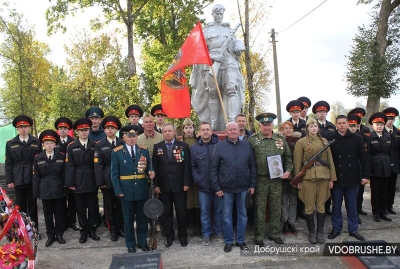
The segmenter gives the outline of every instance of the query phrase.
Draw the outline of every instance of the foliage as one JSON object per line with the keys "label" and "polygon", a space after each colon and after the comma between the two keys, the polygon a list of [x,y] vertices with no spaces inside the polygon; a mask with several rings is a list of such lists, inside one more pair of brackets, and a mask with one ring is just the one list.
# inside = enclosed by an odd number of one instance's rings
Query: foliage
{"label": "foliage", "polygon": [[44,104],[49,93],[50,87],[49,83],[50,79],[50,71],[51,63],[44,57],[49,53],[49,49],[47,45],[35,40],[35,34],[32,27],[23,21],[22,15],[18,14],[15,9],[10,8],[6,5],[8,14],[4,16],[0,16],[0,32],[2,36],[2,41],[0,45],[0,54],[4,71],[1,75],[6,85],[0,90],[1,99],[3,104],[2,108],[4,116],[8,119],[12,119],[19,114],[26,114],[31,116],[36,122],[39,112],[38,108]]}
{"label": "foliage", "polygon": [[330,113],[329,111],[330,117],[330,121],[334,123],[335,121],[336,123],[336,117],[339,115],[347,115],[347,112],[342,102],[341,102],[337,100],[332,103],[331,102],[330,109]]}

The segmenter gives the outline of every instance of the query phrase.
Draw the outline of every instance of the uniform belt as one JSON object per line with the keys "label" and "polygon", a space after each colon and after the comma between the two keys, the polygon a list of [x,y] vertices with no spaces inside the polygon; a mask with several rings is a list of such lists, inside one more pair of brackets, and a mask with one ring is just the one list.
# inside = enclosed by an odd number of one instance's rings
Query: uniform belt
{"label": "uniform belt", "polygon": [[314,163],[313,166],[323,166],[323,164],[322,164],[318,161]]}
{"label": "uniform belt", "polygon": [[138,175],[134,175],[120,176],[120,179],[123,180],[130,180],[141,179],[146,178],[146,175],[144,174],[140,174]]}

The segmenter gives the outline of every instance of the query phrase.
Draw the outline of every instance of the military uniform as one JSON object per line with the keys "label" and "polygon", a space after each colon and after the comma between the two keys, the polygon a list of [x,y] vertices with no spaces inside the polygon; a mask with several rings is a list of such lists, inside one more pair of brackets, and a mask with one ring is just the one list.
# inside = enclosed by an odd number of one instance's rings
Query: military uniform
{"label": "military uniform", "polygon": [[[97,194],[98,190],[96,185],[93,166],[95,147],[95,143],[89,139],[86,142],[83,146],[79,138],[75,140],[75,141],[68,145],[67,150],[65,164],[66,162],[65,173],[65,186],[69,188],[71,187],[75,187],[74,194],[76,205],[76,209],[79,223],[81,227],[80,233],[81,233],[80,243],[85,243],[88,235],[93,239],[97,240],[101,239],[96,235],[96,227],[98,220],[98,203]],[[74,129],[88,129],[91,125],[91,121],[86,118],[81,118],[74,123]]]}
{"label": "military uniform", "polygon": [[[96,143],[94,157],[94,169],[97,188],[98,186],[103,194],[104,208],[104,212],[108,229],[110,232],[110,237],[111,241],[118,241],[118,234],[123,227],[122,209],[120,199],[116,197],[114,191],[111,179],[111,153],[115,147],[123,145],[124,141],[116,137],[113,139],[106,137]],[[106,128],[110,126],[120,130],[121,126],[121,123],[119,119],[113,116],[108,116],[103,119],[101,127]]]}
{"label": "military uniform", "polygon": [[[42,200],[46,229],[48,239],[45,245],[48,247],[57,239],[61,244],[65,244],[65,240],[63,239],[64,225],[64,186],[65,154],[60,152],[55,148],[52,153],[47,153],[46,150],[43,151],[35,157],[33,168],[33,198],[39,198]],[[55,144],[59,141],[58,134],[52,130],[44,130],[40,135],[39,140],[43,142],[47,141],[51,141]]]}
{"label": "military uniform", "polygon": [[[89,139],[95,142],[97,142],[106,137],[104,130],[100,124],[98,131],[97,129],[96,131],[91,128],[90,127]],[[103,110],[98,107],[91,107],[86,111],[85,116],[87,118],[96,117],[103,118],[104,116],[104,114]]]}
{"label": "military uniform", "polygon": [[[267,138],[261,133],[256,133],[251,136],[248,141],[252,146],[254,152],[257,171],[257,182],[255,194],[255,229],[254,233],[256,242],[262,242],[265,232],[265,218],[267,201],[269,201],[270,213],[270,221],[268,234],[269,238],[274,239],[280,236],[281,201],[282,185],[282,178],[271,178],[266,158],[271,156],[280,155],[284,171],[291,172],[293,168],[292,157],[290,149],[283,136],[273,133],[271,138]],[[271,122],[277,117],[271,113],[264,113],[257,116],[257,120],[261,122]],[[267,121],[263,121],[264,117],[269,119]]]}
{"label": "military uniform", "polygon": [[[292,117],[287,120],[293,124],[293,128],[294,132],[300,132],[302,135],[302,137],[306,136],[306,121],[300,118],[299,117],[298,122],[295,122]],[[289,112],[302,111],[304,108],[304,103],[298,100],[293,100],[289,102],[286,107],[287,112]]]}
{"label": "military uniform", "polygon": [[[165,117],[167,117],[167,114],[163,111],[162,106],[161,104],[156,104],[156,105],[152,107],[151,111],[151,115],[154,117],[158,116],[156,115],[161,115]],[[154,129],[157,132],[162,133],[162,126],[158,126],[156,122]],[[150,146],[148,149],[150,150]]]}
{"label": "military uniform", "polygon": [[[73,192],[67,188],[64,188],[65,195],[64,210],[64,217],[65,223],[64,228],[66,229],[69,227],[73,228],[76,231],[80,229],[76,221],[76,217],[75,200]],[[59,151],[65,155],[68,145],[76,139],[70,136],[68,134],[66,138],[60,138],[57,143],[56,147]],[[73,123],[69,118],[61,117],[56,120],[54,125],[57,130],[61,127],[65,127],[72,130]]]}
{"label": "military uniform", "polygon": [[[148,229],[147,219],[144,213],[143,208],[145,203],[148,198],[148,184],[146,179],[146,175],[150,169],[150,158],[148,150],[143,147],[139,147],[138,145],[134,145],[135,156],[132,159],[127,143],[114,149],[111,154],[111,178],[116,197],[121,194],[125,195],[119,199],[121,199],[125,229],[125,241],[128,249],[134,249],[136,242],[142,249],[147,246],[146,238]],[[136,241],[133,225],[134,212],[136,215],[136,229],[137,239]]]}
{"label": "military uniform", "polygon": [[150,157],[151,155],[152,157],[154,144],[156,144],[164,140],[164,138],[162,134],[156,131],[153,134],[149,135],[145,133],[142,134],[138,136],[137,144],[148,149],[149,151]]}
{"label": "military uniform", "polygon": [[[32,193],[32,169],[35,155],[36,155],[42,151],[42,147],[40,141],[35,137],[30,134],[26,140],[22,141],[18,134],[16,137],[6,142],[5,159],[5,167],[6,183],[9,184],[14,183],[16,204],[18,204],[21,212],[25,212],[32,220],[36,224],[36,228],[38,228],[38,218],[36,198],[33,198]],[[31,126],[33,122],[32,119],[24,115],[18,115],[13,121],[13,126],[17,128],[21,126]]]}

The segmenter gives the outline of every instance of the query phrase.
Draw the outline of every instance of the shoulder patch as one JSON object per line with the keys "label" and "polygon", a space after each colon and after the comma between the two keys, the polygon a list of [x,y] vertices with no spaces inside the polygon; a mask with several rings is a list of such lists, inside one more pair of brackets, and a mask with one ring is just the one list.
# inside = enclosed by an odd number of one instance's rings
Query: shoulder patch
{"label": "shoulder patch", "polygon": [[122,145],[120,146],[119,146],[115,148],[114,147],[114,152],[116,152],[122,149],[123,147],[123,145]]}
{"label": "shoulder patch", "polygon": [[36,157],[41,153],[37,154],[33,157]]}
{"label": "shoulder patch", "polygon": [[69,145],[73,144],[75,140],[71,142],[68,144]]}

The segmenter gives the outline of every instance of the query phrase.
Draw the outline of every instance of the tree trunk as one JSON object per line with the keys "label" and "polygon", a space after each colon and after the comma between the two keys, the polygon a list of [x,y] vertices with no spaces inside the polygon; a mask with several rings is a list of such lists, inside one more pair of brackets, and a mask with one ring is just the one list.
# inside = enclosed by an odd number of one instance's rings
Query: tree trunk
{"label": "tree trunk", "polygon": [[134,55],[133,36],[133,25],[131,24],[127,26],[128,34],[128,77],[130,78],[136,75],[136,64]]}
{"label": "tree trunk", "polygon": [[250,52],[249,37],[250,39],[249,24],[250,24],[249,19],[249,0],[245,0],[245,30],[244,34],[245,56],[246,72],[247,80],[247,84],[249,95],[249,108],[248,106],[249,118],[248,120],[249,124],[249,128],[253,133],[255,129],[254,124],[254,118],[255,106],[256,104],[254,94],[253,75],[253,70],[251,65]]}
{"label": "tree trunk", "polygon": [[[378,21],[378,30],[376,34],[376,44],[378,53],[381,58],[385,58],[385,54],[388,44],[386,39],[388,30],[388,23],[389,17],[393,9],[391,5],[391,0],[382,0],[381,5]],[[368,94],[367,100],[366,113],[367,111],[366,117],[367,121],[372,114],[379,111],[380,97],[374,94]]]}

